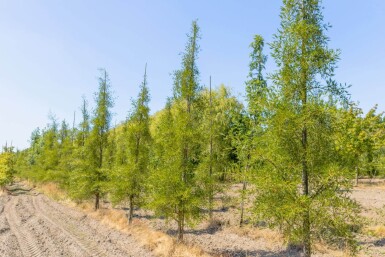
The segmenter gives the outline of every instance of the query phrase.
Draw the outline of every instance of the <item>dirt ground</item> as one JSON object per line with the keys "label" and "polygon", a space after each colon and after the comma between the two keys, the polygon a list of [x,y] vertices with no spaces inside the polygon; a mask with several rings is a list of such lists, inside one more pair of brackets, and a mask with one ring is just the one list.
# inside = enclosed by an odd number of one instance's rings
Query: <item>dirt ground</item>
{"label": "dirt ground", "polygon": [[13,190],[12,195],[6,195],[0,196],[0,256],[14,257],[25,256],[47,257],[58,256],[137,256],[145,257],[148,256],[153,256],[150,252],[142,247],[129,235],[110,229],[80,212],[64,206],[53,201],[47,197],[26,188]]}
{"label": "dirt ground", "polygon": [[380,179],[374,180],[365,179],[367,180],[361,180],[359,184],[352,192],[352,196],[362,207],[361,215],[365,220],[365,230],[358,236],[361,256],[371,256],[376,257],[385,256],[385,180]]}
{"label": "dirt ground", "polygon": [[[52,200],[44,195],[19,185],[15,185],[11,190],[12,194],[0,196],[0,256],[135,256],[146,257],[154,254],[137,241],[134,236],[110,228],[86,214],[80,211]],[[301,256],[300,250],[295,248],[288,248],[279,233],[268,229],[258,229],[247,225],[243,228],[238,228],[239,217],[238,202],[228,197],[224,202],[218,198],[213,222],[203,221],[192,228],[188,228],[185,236],[186,244],[202,249],[213,256],[228,257],[241,257],[262,256],[266,257],[281,256]],[[365,229],[358,235],[360,252],[358,256],[371,256],[376,257],[385,256],[385,180],[371,181],[363,180],[352,192],[352,198],[356,199],[363,207],[361,215],[365,220]],[[175,224],[155,217],[151,212],[142,210],[135,210],[135,220],[155,231],[161,231],[172,236],[176,234]],[[345,256],[342,251],[328,249],[322,246],[316,246],[317,250],[314,256],[324,257]],[[233,193],[240,189],[240,185],[235,185],[231,192]],[[108,207],[109,203],[104,203],[104,208]],[[119,209],[126,209],[123,205]]]}
{"label": "dirt ground", "polygon": [[[249,228],[246,224],[246,228],[238,228],[239,216],[238,203],[231,200],[224,204],[226,208],[218,208],[214,213],[215,223],[203,222],[187,230],[185,238],[188,243],[198,246],[214,256],[231,257],[243,257],[260,256],[264,257],[283,256],[301,256],[300,249],[293,248],[288,248],[283,242],[282,238],[278,233],[268,229]],[[385,180],[361,180],[359,185],[352,190],[352,197],[363,207],[361,215],[365,221],[365,229],[358,235],[359,251],[358,256],[385,257]],[[137,218],[146,223],[151,227],[165,232],[172,235],[176,234],[176,224],[171,223],[166,223],[164,220],[153,217],[151,212],[137,211]],[[343,251],[329,249],[321,245],[316,245],[317,250],[312,256],[324,257],[347,256]],[[230,195],[241,189],[241,185],[236,185],[230,191]],[[369,229],[378,230],[384,229],[382,233],[376,233]]]}

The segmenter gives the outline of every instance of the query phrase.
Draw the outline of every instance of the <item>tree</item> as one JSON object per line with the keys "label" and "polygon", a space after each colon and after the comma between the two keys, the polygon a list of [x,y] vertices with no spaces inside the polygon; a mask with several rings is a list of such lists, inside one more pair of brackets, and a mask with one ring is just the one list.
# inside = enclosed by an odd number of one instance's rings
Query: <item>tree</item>
{"label": "tree", "polygon": [[232,131],[231,135],[233,147],[237,157],[237,164],[236,168],[239,169],[240,180],[243,184],[241,194],[241,204],[240,226],[242,226],[244,222],[244,208],[247,190],[247,183],[252,179],[253,171],[257,168],[258,156],[253,156],[254,149],[262,149],[260,138],[264,132],[263,124],[268,117],[268,107],[267,109],[268,101],[269,89],[263,75],[267,58],[267,56],[263,54],[264,40],[261,35],[255,35],[254,39],[250,46],[252,50],[250,57],[248,81],[246,81],[246,98],[248,105],[247,111],[242,110],[237,116],[236,114],[232,124]]}
{"label": "tree", "polygon": [[82,99],[82,103],[80,108],[81,114],[81,121],[78,127],[76,137],[75,145],[73,148],[72,156],[73,170],[70,171],[69,177],[69,181],[67,189],[71,197],[78,200],[89,198],[92,193],[89,189],[90,189],[92,181],[90,181],[89,176],[91,168],[92,170],[90,159],[89,160],[90,141],[89,143],[91,129],[90,122],[90,115],[88,109],[88,103],[85,97],[83,95]]}
{"label": "tree", "polygon": [[63,186],[67,186],[69,182],[68,178],[74,167],[73,158],[73,152],[74,148],[72,140],[72,132],[74,131],[70,129],[68,123],[63,119],[59,132],[59,136],[58,140],[59,142],[57,151],[59,157],[58,168],[56,176],[57,181]]}
{"label": "tree", "polygon": [[263,54],[264,40],[261,35],[255,35],[254,40],[250,45],[252,49],[250,56],[251,59],[249,65],[249,79],[246,83],[246,97],[248,105],[248,113],[255,126],[257,126],[257,124],[263,116],[264,106],[266,106],[267,96],[268,89],[266,80],[264,79],[263,72],[264,71],[267,58],[267,56]]}
{"label": "tree", "polygon": [[15,157],[14,148],[12,145],[8,147],[7,143],[3,148],[1,153],[0,154],[0,188],[2,188],[3,189],[5,185],[13,182],[13,178],[15,174]]}
{"label": "tree", "polygon": [[100,198],[103,193],[104,185],[108,178],[107,169],[105,169],[106,150],[109,143],[109,139],[108,135],[110,127],[111,117],[110,109],[113,105],[113,101],[110,89],[110,81],[106,69],[101,69],[101,75],[99,78],[99,91],[96,95],[95,102],[96,100],[96,107],[94,111],[94,116],[91,121],[92,125],[92,129],[90,133],[90,137],[88,143],[88,157],[90,161],[89,170],[90,174],[88,174],[87,179],[90,186],[88,190],[95,196],[95,210],[99,209],[99,204]]}
{"label": "tree", "polygon": [[148,177],[149,159],[149,154],[151,143],[151,138],[149,128],[150,117],[149,112],[150,110],[148,106],[150,99],[147,83],[147,74],[145,69],[143,81],[140,87],[140,91],[136,100],[132,102],[132,109],[127,121],[123,126],[125,126],[121,136],[120,144],[125,148],[118,156],[117,168],[115,171],[113,181],[112,180],[114,202],[119,202],[128,198],[129,204],[129,224],[132,224],[134,206],[138,204],[139,199],[144,190],[146,179]]}
{"label": "tree", "polygon": [[[158,152],[162,161],[161,167],[157,167],[152,173],[152,181],[157,184],[151,186],[152,195],[151,197],[152,205],[158,214],[174,219],[178,224],[178,240],[183,240],[185,223],[195,219],[199,216],[200,210],[199,206],[202,198],[202,194],[198,184],[196,173],[199,162],[200,143],[199,128],[199,94],[200,88],[198,79],[199,73],[196,62],[199,49],[198,40],[200,37],[198,24],[194,20],[192,24],[191,32],[188,36],[188,41],[182,57],[182,68],[174,73],[174,98],[169,102],[165,112],[161,115],[158,136],[155,140],[155,144],[160,144]],[[167,117],[168,120],[163,120]]]}
{"label": "tree", "polygon": [[234,114],[241,111],[241,105],[237,99],[231,95],[230,90],[221,84],[218,89],[205,88],[201,93],[201,113],[200,124],[201,150],[199,160],[199,165],[197,169],[197,175],[203,189],[205,195],[206,203],[209,214],[209,218],[213,219],[214,201],[215,194],[225,191],[226,185],[225,176],[228,172],[233,161],[231,157],[231,139],[228,135],[231,133],[230,127]]}
{"label": "tree", "polygon": [[336,144],[330,140],[336,129],[332,111],[336,101],[346,99],[345,88],[334,81],[333,77],[339,52],[327,48],[328,38],[324,33],[329,27],[323,23],[322,8],[319,0],[284,0],[281,12],[281,26],[271,46],[272,54],[279,70],[272,75],[274,96],[271,111],[272,115],[267,122],[268,132],[263,136],[270,146],[260,159],[266,163],[265,171],[261,176],[263,183],[257,184],[258,192],[255,205],[260,217],[268,221],[271,225],[280,227],[291,243],[301,243],[305,257],[311,256],[311,241],[323,238],[332,243],[340,242],[341,238],[350,246],[355,246],[351,227],[356,221],[356,206],[346,192],[351,186],[350,173],[336,161]]}
{"label": "tree", "polygon": [[83,95],[82,100],[82,104],[80,109],[81,111],[82,116],[82,120],[80,124],[79,132],[77,138],[78,145],[81,147],[85,146],[86,140],[88,138],[90,131],[90,116],[88,110],[88,103],[85,97]]}

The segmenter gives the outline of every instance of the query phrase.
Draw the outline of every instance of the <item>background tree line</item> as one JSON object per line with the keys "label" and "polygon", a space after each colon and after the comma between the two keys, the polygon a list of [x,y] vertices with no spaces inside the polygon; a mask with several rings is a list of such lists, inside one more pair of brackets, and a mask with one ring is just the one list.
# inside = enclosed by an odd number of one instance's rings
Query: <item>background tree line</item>
{"label": "background tree line", "polygon": [[[280,229],[289,243],[302,245],[305,256],[311,256],[313,242],[319,240],[355,249],[354,234],[357,230],[359,206],[348,197],[355,179],[364,176],[384,176],[384,115],[378,114],[375,107],[366,114],[355,104],[351,102],[345,86],[336,82],[333,77],[340,52],[328,47],[327,26],[323,20],[320,0],[284,0],[281,10],[281,25],[270,45],[271,55],[278,69],[267,76],[264,68],[268,58],[264,53],[264,39],[257,34],[251,44],[249,74],[245,84],[246,97],[245,105],[223,85],[215,87],[201,85],[198,66],[200,27],[193,21],[182,58],[180,68],[173,73],[173,94],[167,100],[165,107],[152,115],[148,106],[150,99],[146,68],[137,98],[133,100],[127,119],[116,126],[111,125],[113,98],[107,70],[100,70],[99,88],[95,95],[95,107],[90,111],[86,98],[81,102],[81,123],[69,125],[67,121],[58,122],[55,116],[51,114],[49,124],[42,130],[38,128],[32,132],[29,149],[15,153],[6,146],[0,156],[0,185],[8,183],[13,176],[16,164],[18,176],[39,182],[53,181],[59,184],[76,200],[94,199],[95,210],[100,208],[100,198],[108,198],[115,204],[127,202],[129,206],[128,218],[131,224],[135,208],[151,209],[158,215],[175,221],[178,225],[178,238],[182,241],[185,227],[204,217],[212,219],[216,205],[214,199],[219,193],[224,192],[234,183],[242,183],[239,202],[239,224],[243,225],[245,211],[255,214],[253,224],[265,224]],[[253,208],[245,210],[243,201],[252,194]]]}

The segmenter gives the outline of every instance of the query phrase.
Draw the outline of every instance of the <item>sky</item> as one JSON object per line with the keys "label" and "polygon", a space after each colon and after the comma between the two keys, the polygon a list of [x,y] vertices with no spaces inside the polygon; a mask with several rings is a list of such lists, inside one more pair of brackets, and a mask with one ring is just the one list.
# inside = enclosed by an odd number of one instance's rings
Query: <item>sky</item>
{"label": "sky", "polygon": [[[98,68],[105,68],[109,73],[115,101],[113,123],[118,123],[125,119],[131,106],[131,99],[137,97],[146,62],[151,101],[150,106],[152,114],[164,106],[167,97],[172,95],[172,72],[180,68],[181,56],[192,21],[197,19],[201,30],[200,50],[198,63],[201,85],[207,85],[211,74],[213,87],[224,84],[232,89],[233,94],[241,98],[244,96],[244,85],[248,72],[250,45],[255,34],[261,34],[267,43],[271,42],[279,26],[280,0],[195,0],[143,1],[59,0],[0,0],[0,144],[11,143],[19,149],[28,148],[31,132],[38,127],[43,128],[47,125],[49,112],[54,114],[58,121],[65,119],[72,124],[74,113],[78,123],[80,119],[80,107],[83,95],[88,99],[91,108],[94,104],[94,94],[98,88]],[[338,82],[350,85],[351,98],[366,111],[378,103],[378,111],[385,111],[385,89],[383,77],[385,70],[385,0],[323,0],[324,20],[332,25],[327,34],[330,38],[329,47],[342,50],[335,77]],[[271,73],[275,68],[274,60],[269,57],[266,72]],[[269,48],[267,44],[265,50],[269,54]]]}

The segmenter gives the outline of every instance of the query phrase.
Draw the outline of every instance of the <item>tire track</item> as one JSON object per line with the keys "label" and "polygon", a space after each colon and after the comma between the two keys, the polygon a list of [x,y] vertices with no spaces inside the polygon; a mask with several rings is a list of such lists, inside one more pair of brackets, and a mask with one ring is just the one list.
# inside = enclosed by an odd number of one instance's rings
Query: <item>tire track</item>
{"label": "tire track", "polygon": [[21,209],[18,211],[23,213],[30,212],[34,214],[27,222],[28,227],[33,234],[38,238],[39,238],[39,242],[44,242],[44,245],[48,247],[49,251],[46,254],[46,256],[63,256],[74,257],[81,256],[87,257],[92,255],[90,253],[89,255],[75,239],[63,231],[58,225],[51,222],[41,215],[39,215],[39,212],[36,208],[33,203],[36,197],[25,195],[21,197]]}
{"label": "tire track", "polygon": [[[37,194],[32,190],[21,190],[21,194],[14,194],[6,196],[0,196],[0,256],[15,257],[49,257],[53,256],[74,257],[80,256],[85,257],[97,256],[118,257],[136,256],[147,257],[153,256],[149,250],[145,248],[131,236],[108,227],[81,212],[62,205],[41,194]],[[14,191],[23,185],[16,183]]]}
{"label": "tire track", "polygon": [[[38,215],[44,218],[49,222],[60,229],[69,237],[75,241],[85,252],[91,256],[97,256],[101,257],[108,256],[106,249],[100,249],[97,243],[87,238],[87,234],[80,230],[78,225],[77,227],[66,215],[60,215],[60,217],[56,214],[53,213],[58,211],[54,209],[50,206],[44,203],[44,207],[42,206],[42,202],[40,196],[37,200],[35,197],[32,200]],[[47,207],[52,209],[47,212]]]}
{"label": "tire track", "polygon": [[28,231],[22,227],[21,221],[16,218],[17,214],[16,210],[16,206],[19,201],[19,197],[13,197],[6,205],[4,209],[5,215],[10,227],[11,232],[15,235],[18,245],[22,252],[23,256],[30,257],[37,257],[44,256],[45,249],[40,249],[39,245],[35,238]]}
{"label": "tire track", "polygon": [[105,250],[106,256],[143,256],[141,257],[153,256],[149,250],[145,249],[135,240],[129,235],[121,233],[115,230],[106,227],[102,225],[97,221],[87,217],[84,213],[71,209],[51,200],[43,195],[41,195],[36,198],[36,203],[41,207],[41,211],[47,212],[49,217],[53,217],[52,221],[62,222],[63,226],[69,228],[70,233],[74,234],[71,228],[75,227],[76,231],[85,236],[87,241],[98,242],[97,247]]}

